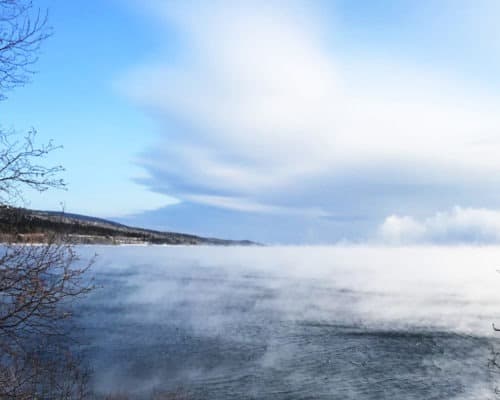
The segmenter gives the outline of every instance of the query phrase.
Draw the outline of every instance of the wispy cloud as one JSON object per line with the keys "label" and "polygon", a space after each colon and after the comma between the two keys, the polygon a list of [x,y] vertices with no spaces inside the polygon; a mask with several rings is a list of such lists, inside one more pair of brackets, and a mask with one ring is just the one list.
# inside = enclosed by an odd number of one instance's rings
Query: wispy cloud
{"label": "wispy cloud", "polygon": [[272,206],[251,201],[244,198],[221,196],[199,195],[194,195],[186,194],[183,198],[196,203],[208,205],[216,207],[245,212],[254,212],[266,214],[283,215],[293,215],[314,217],[323,218],[333,218],[336,217],[319,208],[296,208]]}

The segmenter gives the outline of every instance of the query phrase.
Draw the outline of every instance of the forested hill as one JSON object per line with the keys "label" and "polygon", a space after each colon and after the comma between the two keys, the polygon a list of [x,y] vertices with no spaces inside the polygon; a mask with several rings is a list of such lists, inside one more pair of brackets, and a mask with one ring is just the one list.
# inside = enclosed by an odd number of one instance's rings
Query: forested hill
{"label": "forested hill", "polygon": [[0,238],[2,242],[45,242],[54,238],[77,244],[169,244],[180,245],[184,244],[195,245],[255,245],[256,243],[245,240],[228,240],[213,238],[207,238],[183,233],[167,232],[158,231],[128,226],[107,220],[88,216],[52,211],[42,211],[9,207],[0,207]]}

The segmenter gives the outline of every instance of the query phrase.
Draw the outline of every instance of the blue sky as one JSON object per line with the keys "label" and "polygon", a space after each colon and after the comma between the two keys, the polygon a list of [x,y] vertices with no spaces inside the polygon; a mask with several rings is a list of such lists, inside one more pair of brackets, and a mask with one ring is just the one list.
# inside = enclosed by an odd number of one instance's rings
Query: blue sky
{"label": "blue sky", "polygon": [[20,131],[35,127],[41,140],[53,139],[65,148],[52,155],[50,161],[65,165],[69,191],[26,195],[33,208],[58,209],[63,202],[66,211],[107,217],[131,224],[223,237],[246,238],[273,243],[332,243],[340,241],[427,242],[440,243],[461,242],[500,242],[500,168],[499,27],[500,5],[495,1],[250,1],[152,1],[126,0],[79,1],[46,0],[36,3],[48,8],[55,33],[44,45],[33,83],[11,93],[1,105],[2,127],[14,127]]}

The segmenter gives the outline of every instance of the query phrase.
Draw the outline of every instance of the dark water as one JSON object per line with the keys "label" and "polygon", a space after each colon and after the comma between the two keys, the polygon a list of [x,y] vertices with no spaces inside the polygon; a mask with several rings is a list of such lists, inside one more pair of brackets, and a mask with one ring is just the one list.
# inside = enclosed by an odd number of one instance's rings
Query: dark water
{"label": "dark water", "polygon": [[[190,399],[493,399],[500,377],[487,363],[497,339],[490,331],[497,307],[500,316],[500,298],[486,260],[500,256],[499,250],[483,249],[485,266],[478,274],[478,250],[462,249],[455,255],[449,250],[424,249],[301,248],[233,249],[128,247],[124,248],[99,248],[100,258],[94,269],[100,288],[80,306],[81,320],[89,339],[88,353],[95,373],[93,384],[99,393],[122,391],[141,397],[156,389],[180,392]],[[461,260],[461,265],[435,271],[444,262],[455,263],[454,256]],[[468,270],[468,256],[476,267]]]}

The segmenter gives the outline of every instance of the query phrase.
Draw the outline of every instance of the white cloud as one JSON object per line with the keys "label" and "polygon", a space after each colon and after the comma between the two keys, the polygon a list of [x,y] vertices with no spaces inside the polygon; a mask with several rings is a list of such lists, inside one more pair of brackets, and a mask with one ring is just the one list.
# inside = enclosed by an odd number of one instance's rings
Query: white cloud
{"label": "white cloud", "polygon": [[[330,183],[347,171],[358,170],[368,165],[413,166],[412,178],[435,183],[466,181],[473,171],[489,177],[500,172],[500,137],[496,134],[500,128],[500,99],[468,89],[431,71],[405,66],[394,61],[367,57],[348,61],[339,50],[323,39],[328,35],[335,35],[335,29],[316,28],[324,23],[321,17],[310,10],[306,12],[295,3],[279,7],[262,2],[197,2],[167,3],[158,1],[147,4],[162,22],[176,27],[182,44],[181,55],[173,62],[160,61],[139,66],[122,77],[118,85],[129,96],[143,106],[154,111],[165,124],[172,118],[185,124],[180,133],[168,129],[155,150],[149,153],[141,164],[172,180],[168,194],[202,201],[207,195],[219,197],[228,195],[261,205],[270,191],[286,195],[312,179],[323,179]],[[175,189],[176,180],[195,189],[193,194]],[[279,198],[276,204],[267,204],[262,210],[281,209]],[[313,196],[307,209],[317,206]],[[232,202],[217,202],[234,209]],[[428,174],[429,167],[436,173]]]}
{"label": "white cloud", "polygon": [[421,241],[425,235],[426,231],[426,227],[421,223],[420,223],[413,218],[408,216],[402,216],[392,215],[387,217],[383,223],[379,228],[379,236],[383,241],[391,243],[416,242]]}
{"label": "white cloud", "polygon": [[392,215],[386,218],[378,230],[378,238],[384,242],[396,244],[407,243],[464,243],[468,242],[483,243],[500,243],[500,211],[485,209],[463,208],[457,206],[449,211],[439,212],[429,218],[417,219],[410,216],[404,216]]}

